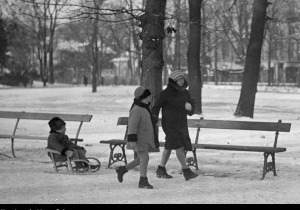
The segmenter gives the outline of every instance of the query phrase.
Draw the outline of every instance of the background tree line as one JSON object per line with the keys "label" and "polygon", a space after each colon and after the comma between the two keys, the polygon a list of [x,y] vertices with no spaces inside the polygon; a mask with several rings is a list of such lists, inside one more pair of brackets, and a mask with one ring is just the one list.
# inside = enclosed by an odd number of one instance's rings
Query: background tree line
{"label": "background tree line", "polygon": [[[17,74],[30,74],[38,76],[45,86],[47,82],[55,83],[54,72],[59,70],[61,74],[71,66],[87,68],[92,68],[92,92],[96,92],[99,79],[102,74],[102,68],[109,62],[108,49],[112,49],[117,57],[125,53],[130,56],[131,76],[139,78],[139,83],[153,91],[155,101],[160,92],[170,70],[179,69],[187,71],[190,85],[190,90],[197,103],[197,113],[202,113],[201,91],[203,83],[203,75],[209,68],[217,72],[220,61],[229,60],[237,62],[244,65],[243,80],[240,98],[234,115],[253,117],[257,85],[262,59],[267,60],[270,70],[272,61],[299,61],[299,5],[298,1],[278,0],[164,0],[133,1],[133,0],[115,1],[94,0],[90,1],[46,0],[23,0],[13,1],[5,0],[0,10],[0,58],[1,74],[6,69]],[[54,64],[54,55],[63,40],[74,41],[83,45],[80,49],[83,53],[79,54],[75,52],[71,53],[66,50],[65,54]],[[214,82],[218,84],[218,74],[214,73]],[[133,60],[139,61],[135,66]],[[268,84],[271,85],[270,74]]]}

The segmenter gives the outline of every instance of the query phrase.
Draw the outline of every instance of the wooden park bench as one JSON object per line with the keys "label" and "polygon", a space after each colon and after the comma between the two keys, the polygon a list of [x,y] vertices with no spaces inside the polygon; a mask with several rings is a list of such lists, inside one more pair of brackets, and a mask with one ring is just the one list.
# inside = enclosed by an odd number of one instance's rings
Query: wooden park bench
{"label": "wooden park bench", "polygon": [[[279,132],[290,132],[291,123],[282,123],[280,119],[278,122],[265,122],[243,121],[212,120],[196,119],[188,119],[188,128],[196,128],[196,135],[194,143],[192,143],[193,148],[192,152],[194,157],[187,158],[188,166],[194,166],[198,171],[198,164],[196,152],[197,149],[224,150],[236,151],[253,152],[262,152],[264,157],[263,170],[262,178],[263,180],[267,172],[273,171],[274,176],[276,176],[275,153],[285,152],[286,148],[281,147],[277,147],[278,138]],[[207,129],[221,129],[238,130],[261,131],[271,131],[275,132],[275,138],[272,146],[255,146],[233,145],[204,144],[198,142],[199,139],[200,129]],[[126,129],[124,139],[101,140],[100,143],[109,144],[110,146],[110,154],[108,167],[115,162],[122,161],[126,162],[126,156],[124,148],[126,144],[127,132],[127,127]],[[128,117],[119,117],[117,125],[127,125],[128,121]],[[114,149],[119,146],[122,149],[122,153],[114,153]],[[160,118],[156,126],[161,126],[161,120]],[[164,146],[165,142],[160,142],[160,146]],[[268,162],[268,158],[271,154],[271,162]],[[187,154],[187,151],[184,152]]]}
{"label": "wooden park bench", "polygon": [[[80,122],[77,131],[75,138],[70,138],[71,141],[75,142],[76,145],[78,143],[76,142],[81,142],[84,140],[78,138],[83,122],[90,122],[92,117],[92,115],[82,114],[68,114],[48,113],[44,113],[22,112],[0,111],[0,119],[2,118],[11,119],[15,119],[16,121],[13,131],[11,134],[1,133],[5,131],[1,128],[0,139],[10,139],[11,141],[11,149],[13,157],[16,157],[14,151],[14,140],[17,139],[38,140],[47,140],[48,138],[47,134],[46,132],[44,136],[38,135],[33,135],[17,134],[18,127],[20,120],[43,120],[48,121],[52,119],[54,117],[58,117],[64,120],[65,121],[69,121]],[[10,158],[11,157],[5,154],[1,153],[0,154]],[[48,122],[46,122],[44,126],[48,126]]]}

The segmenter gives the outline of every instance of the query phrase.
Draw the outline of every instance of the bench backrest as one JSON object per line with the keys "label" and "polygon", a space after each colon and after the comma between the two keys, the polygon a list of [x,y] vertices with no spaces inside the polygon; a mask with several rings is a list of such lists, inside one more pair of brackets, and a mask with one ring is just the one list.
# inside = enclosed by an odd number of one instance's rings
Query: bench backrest
{"label": "bench backrest", "polygon": [[291,124],[289,123],[282,123],[280,119],[277,123],[273,122],[264,122],[244,121],[240,121],[210,120],[205,120],[189,119],[188,122],[188,126],[198,128],[198,127],[203,128],[224,129],[248,130],[266,131],[270,131],[289,132],[290,130]]}
{"label": "bench backrest", "polygon": [[[273,122],[265,122],[243,121],[236,121],[214,120],[208,120],[188,119],[188,127],[199,128],[205,128],[222,129],[226,129],[247,130],[275,131],[282,132],[289,132],[291,127],[291,123],[282,123],[280,119],[277,123]],[[128,117],[119,117],[118,120],[117,125],[127,125],[128,123]],[[161,120],[160,118],[156,126],[161,126]]]}
{"label": "bench backrest", "polygon": [[68,114],[48,113],[41,113],[21,112],[16,112],[4,111],[0,111],[0,118],[22,119],[41,120],[50,120],[54,117],[59,117],[65,121],[67,121],[90,122],[92,118],[92,115],[86,115],[72,114]]}
{"label": "bench backrest", "polygon": [[70,114],[50,113],[43,113],[23,112],[18,112],[4,111],[0,111],[0,118],[4,118],[17,119],[13,133],[15,136],[18,125],[18,124],[21,119],[34,120],[50,120],[54,117],[58,117],[65,121],[69,121],[80,122],[79,127],[77,130],[76,137],[74,138],[78,138],[83,122],[90,122],[92,118],[92,115],[88,115],[86,114],[82,115],[78,114]]}
{"label": "bench backrest", "polygon": [[[291,124],[292,123],[282,123],[281,119],[277,123],[273,122],[266,122],[244,121],[237,121],[219,120],[215,120],[195,119],[188,119],[188,127],[195,128],[197,128],[197,132],[196,136],[195,143],[198,143],[199,133],[201,128],[216,129],[225,129],[246,130],[267,131],[273,131],[277,132],[275,134],[274,147],[278,146],[277,145],[278,136],[279,132],[290,132]],[[118,120],[117,125],[127,125],[128,123],[128,117],[119,117]],[[161,120],[160,118],[156,126],[161,126]],[[127,130],[126,128],[125,138],[126,138]]]}

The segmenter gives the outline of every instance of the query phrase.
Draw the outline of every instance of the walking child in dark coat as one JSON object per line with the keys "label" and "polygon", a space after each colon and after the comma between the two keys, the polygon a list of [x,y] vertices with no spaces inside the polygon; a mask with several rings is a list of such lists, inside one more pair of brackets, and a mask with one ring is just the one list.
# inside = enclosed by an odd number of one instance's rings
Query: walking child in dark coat
{"label": "walking child in dark coat", "polygon": [[198,176],[198,174],[193,173],[186,163],[184,150],[190,151],[192,150],[192,146],[189,134],[187,122],[187,115],[193,115],[195,109],[195,105],[187,88],[188,84],[182,72],[175,70],[170,75],[169,82],[167,88],[161,92],[158,99],[152,108],[152,112],[155,117],[159,116],[160,109],[162,109],[162,127],[164,132],[166,136],[165,149],[164,149],[160,165],[158,166],[157,173],[157,177],[162,178],[173,178],[168,174],[167,174],[165,166],[171,154],[171,150],[176,150],[176,155],[182,167],[183,171],[184,178],[187,180],[194,178]]}

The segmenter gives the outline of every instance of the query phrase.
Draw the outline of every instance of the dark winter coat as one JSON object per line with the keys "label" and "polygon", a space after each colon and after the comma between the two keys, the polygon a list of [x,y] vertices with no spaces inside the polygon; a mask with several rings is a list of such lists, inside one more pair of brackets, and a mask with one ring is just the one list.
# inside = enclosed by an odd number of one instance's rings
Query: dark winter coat
{"label": "dark winter coat", "polygon": [[[187,81],[185,79],[184,85],[181,87],[174,81],[170,78],[167,88],[163,90],[160,94],[158,99],[152,108],[152,112],[154,116],[158,117],[160,109],[162,109],[162,127],[165,134],[166,138],[165,148],[170,150],[177,149],[184,147],[185,150],[191,151],[192,147],[188,129],[187,120],[187,115],[193,115],[195,109],[194,100],[192,100],[191,96],[188,90],[186,89],[188,85]],[[192,107],[191,111],[185,110],[185,105],[186,101],[190,103]]]}
{"label": "dark winter coat", "polygon": [[[52,149],[57,151],[61,153],[61,155],[55,154],[54,155],[54,159],[57,161],[62,162],[67,160],[65,152],[68,150],[73,149],[79,149],[83,150],[84,148],[77,145],[70,141],[68,136],[64,134],[53,131],[50,131],[50,135],[48,136],[48,140],[47,147],[50,149]],[[49,158],[50,157],[50,153],[48,153]]]}

